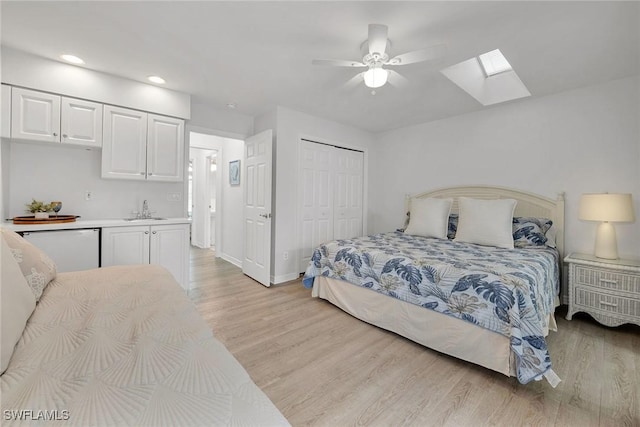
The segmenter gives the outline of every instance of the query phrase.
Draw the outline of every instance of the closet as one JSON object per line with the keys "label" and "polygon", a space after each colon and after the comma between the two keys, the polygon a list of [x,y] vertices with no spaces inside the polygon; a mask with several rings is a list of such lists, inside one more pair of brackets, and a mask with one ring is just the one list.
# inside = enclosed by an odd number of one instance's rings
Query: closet
{"label": "closet", "polygon": [[363,152],[310,141],[301,138],[299,150],[299,231],[298,235],[301,243],[300,272],[305,270],[315,248],[322,243],[331,240],[363,236],[363,184],[364,156]]}

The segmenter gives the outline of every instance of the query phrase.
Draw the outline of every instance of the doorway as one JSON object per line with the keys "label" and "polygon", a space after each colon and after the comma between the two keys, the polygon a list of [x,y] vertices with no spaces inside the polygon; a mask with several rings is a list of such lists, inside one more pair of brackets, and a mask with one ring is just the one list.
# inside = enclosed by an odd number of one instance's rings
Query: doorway
{"label": "doorway", "polygon": [[242,215],[243,208],[242,193],[245,179],[241,176],[240,185],[233,185],[229,179],[229,164],[243,158],[244,148],[244,139],[228,136],[220,136],[213,130],[193,127],[188,130],[190,169],[189,182],[185,184],[185,192],[190,195],[186,210],[190,213],[192,221],[192,246],[204,248],[215,248],[215,255],[239,267],[242,265],[243,220]]}
{"label": "doorway", "polygon": [[192,221],[191,226],[191,245],[203,248],[210,248],[215,250],[216,242],[215,238],[217,205],[218,150],[191,147],[189,153],[189,190],[188,214]]}

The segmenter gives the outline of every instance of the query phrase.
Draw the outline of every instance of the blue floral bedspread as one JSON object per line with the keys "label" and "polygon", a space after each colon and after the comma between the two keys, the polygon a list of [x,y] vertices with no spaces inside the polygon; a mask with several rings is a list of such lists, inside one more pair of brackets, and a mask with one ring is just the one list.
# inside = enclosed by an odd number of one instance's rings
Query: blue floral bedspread
{"label": "blue floral bedspread", "polygon": [[551,362],[544,335],[547,316],[555,310],[555,298],[559,293],[558,253],[554,248],[542,247],[504,249],[408,235],[401,232],[393,232],[326,243],[315,249],[303,279],[304,287],[311,288],[314,277],[320,275],[349,282],[407,302],[461,319],[509,337],[511,348],[516,357],[516,369],[518,380],[523,384],[551,370]]}

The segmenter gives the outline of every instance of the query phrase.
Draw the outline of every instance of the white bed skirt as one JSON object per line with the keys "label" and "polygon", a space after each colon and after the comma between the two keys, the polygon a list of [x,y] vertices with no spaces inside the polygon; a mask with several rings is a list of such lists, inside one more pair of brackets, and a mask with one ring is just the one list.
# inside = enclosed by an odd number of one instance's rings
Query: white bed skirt
{"label": "white bed skirt", "polygon": [[403,301],[339,280],[319,276],[314,279],[312,296],[327,300],[358,319],[398,334],[422,345],[457,358],[477,364],[509,376],[515,376],[515,365],[512,360],[509,338],[494,332],[450,316]]}

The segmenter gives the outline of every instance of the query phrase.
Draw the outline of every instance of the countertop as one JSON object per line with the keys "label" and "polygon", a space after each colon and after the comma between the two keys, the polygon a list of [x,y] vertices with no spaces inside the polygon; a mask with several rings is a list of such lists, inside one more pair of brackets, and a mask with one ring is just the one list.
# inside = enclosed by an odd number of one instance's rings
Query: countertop
{"label": "countertop", "polygon": [[36,231],[60,230],[95,228],[138,226],[161,225],[184,224],[192,223],[189,218],[170,218],[159,220],[139,220],[129,221],[122,219],[107,219],[85,220],[79,218],[74,222],[41,224],[17,225],[10,221],[3,222],[0,226],[17,232]]}

